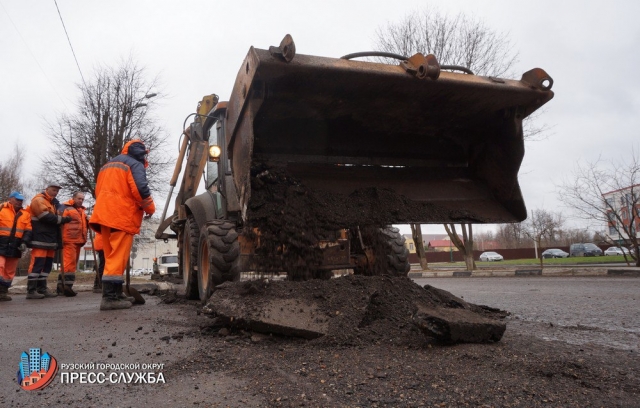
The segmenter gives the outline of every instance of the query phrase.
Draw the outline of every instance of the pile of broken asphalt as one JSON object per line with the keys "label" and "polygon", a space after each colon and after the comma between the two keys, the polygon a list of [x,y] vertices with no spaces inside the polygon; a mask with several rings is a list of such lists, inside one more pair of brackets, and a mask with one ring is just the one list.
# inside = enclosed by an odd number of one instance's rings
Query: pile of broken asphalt
{"label": "pile of broken asphalt", "polygon": [[499,341],[507,326],[502,319],[508,314],[499,310],[468,303],[446,291],[428,285],[421,287],[408,278],[380,276],[370,277],[350,275],[338,279],[322,280],[311,280],[303,282],[262,280],[228,283],[218,286],[203,310],[205,314],[213,315],[220,324],[233,329],[306,338],[314,342],[330,345],[351,346],[370,344],[383,344],[410,347],[423,347],[427,342],[456,343],[478,343]]}

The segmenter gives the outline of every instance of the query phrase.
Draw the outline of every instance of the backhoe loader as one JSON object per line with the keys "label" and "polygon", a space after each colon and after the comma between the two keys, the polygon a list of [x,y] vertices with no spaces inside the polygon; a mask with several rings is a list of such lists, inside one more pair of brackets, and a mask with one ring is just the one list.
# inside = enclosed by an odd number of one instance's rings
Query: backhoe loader
{"label": "backhoe loader", "polygon": [[[186,157],[186,163],[172,216],[164,214],[156,239],[178,239],[179,263],[187,297],[206,300],[219,283],[237,280],[244,271],[285,272],[289,279],[328,278],[333,270],[348,269],[357,274],[406,275],[410,268],[403,237],[392,224],[421,223],[502,223],[523,221],[527,214],[517,177],[524,153],[522,121],[553,97],[551,76],[538,67],[523,74],[520,80],[476,76],[464,67],[440,65],[435,56],[418,54],[408,57],[376,52],[353,54],[338,58],[297,54],[293,40],[288,34],[279,45],[266,50],[251,47],[239,71],[228,103],[213,95],[204,96],[193,116],[193,123],[184,129],[179,158],[170,184],[173,191]],[[392,64],[355,60],[363,56],[383,56],[398,61]],[[206,192],[196,195],[200,177],[204,174]]]}

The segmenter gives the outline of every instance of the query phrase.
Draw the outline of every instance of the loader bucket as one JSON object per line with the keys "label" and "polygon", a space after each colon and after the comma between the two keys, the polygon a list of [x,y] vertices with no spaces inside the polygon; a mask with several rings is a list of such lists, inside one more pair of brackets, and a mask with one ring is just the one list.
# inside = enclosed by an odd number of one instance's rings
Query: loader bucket
{"label": "loader bucket", "polygon": [[[551,79],[541,68],[526,73],[520,81],[441,71],[436,75],[419,77],[426,71],[406,69],[406,63],[395,65],[296,54],[290,59],[271,51],[251,48],[238,74],[228,106],[226,132],[240,207],[245,220],[252,195],[251,188],[252,167],[258,162],[283,168],[307,187],[349,201],[357,197],[368,196],[370,203],[359,201],[360,208],[369,206],[384,214],[384,223],[441,223],[456,222],[489,223],[520,222],[527,216],[517,177],[524,153],[522,120],[552,98]],[[390,195],[398,199],[381,199]]]}

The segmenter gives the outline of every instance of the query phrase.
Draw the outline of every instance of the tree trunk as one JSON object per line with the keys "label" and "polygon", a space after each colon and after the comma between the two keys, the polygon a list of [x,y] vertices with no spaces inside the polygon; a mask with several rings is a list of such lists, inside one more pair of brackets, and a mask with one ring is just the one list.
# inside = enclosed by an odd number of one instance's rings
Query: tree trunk
{"label": "tree trunk", "polygon": [[413,238],[414,244],[416,248],[416,253],[419,259],[419,262],[422,270],[428,270],[428,263],[426,258],[426,254],[424,249],[424,245],[422,237],[421,224],[410,224],[411,229]]}
{"label": "tree trunk", "polygon": [[[473,256],[473,239],[472,224],[461,224],[463,235],[463,239],[461,240],[456,231],[455,224],[444,224],[445,229],[451,240],[459,251],[463,254],[467,270],[471,271],[476,269],[476,265]],[[466,225],[469,225],[469,233],[467,233]]]}
{"label": "tree trunk", "polygon": [[540,262],[540,266],[542,270],[544,267],[543,260],[541,243],[542,237],[539,237],[537,240],[537,247],[539,252]]}
{"label": "tree trunk", "polygon": [[[476,270],[476,267],[473,255],[473,241],[472,224],[461,224],[461,230],[462,228],[464,246],[465,252],[464,250],[465,256],[465,263],[468,271]],[[466,226],[468,226],[468,233],[466,227]]]}

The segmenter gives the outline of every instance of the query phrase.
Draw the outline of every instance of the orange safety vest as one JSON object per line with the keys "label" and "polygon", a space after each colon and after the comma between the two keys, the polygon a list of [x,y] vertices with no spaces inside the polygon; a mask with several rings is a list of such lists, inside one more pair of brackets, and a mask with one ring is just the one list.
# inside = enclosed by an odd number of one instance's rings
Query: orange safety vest
{"label": "orange safety vest", "polygon": [[100,225],[123,231],[129,234],[139,234],[143,213],[151,214],[155,213],[155,205],[150,192],[146,178],[145,161],[144,157],[146,153],[144,145],[140,140],[132,140],[125,145],[120,155],[112,159],[102,167],[99,173],[95,190],[96,201],[90,222],[90,227],[96,231],[100,231]]}
{"label": "orange safety vest", "polygon": [[0,255],[7,257],[21,257],[22,253],[18,248],[22,243],[24,238],[28,239],[31,234],[31,216],[29,212],[22,208],[16,212],[15,208],[10,202],[5,202],[0,205]]}
{"label": "orange safety vest", "polygon": [[88,222],[84,206],[76,207],[75,208],[73,198],[64,203],[63,206],[62,217],[67,216],[71,217],[72,221],[63,225],[63,243],[85,244],[87,240],[87,232]]}
{"label": "orange safety vest", "polygon": [[56,208],[53,202],[53,198],[46,194],[46,192],[42,192],[33,198],[28,209],[31,215],[31,221],[33,236],[31,243],[32,248],[37,248],[41,249],[54,250],[58,249],[58,244],[60,237],[60,228],[61,216],[57,214]]}

